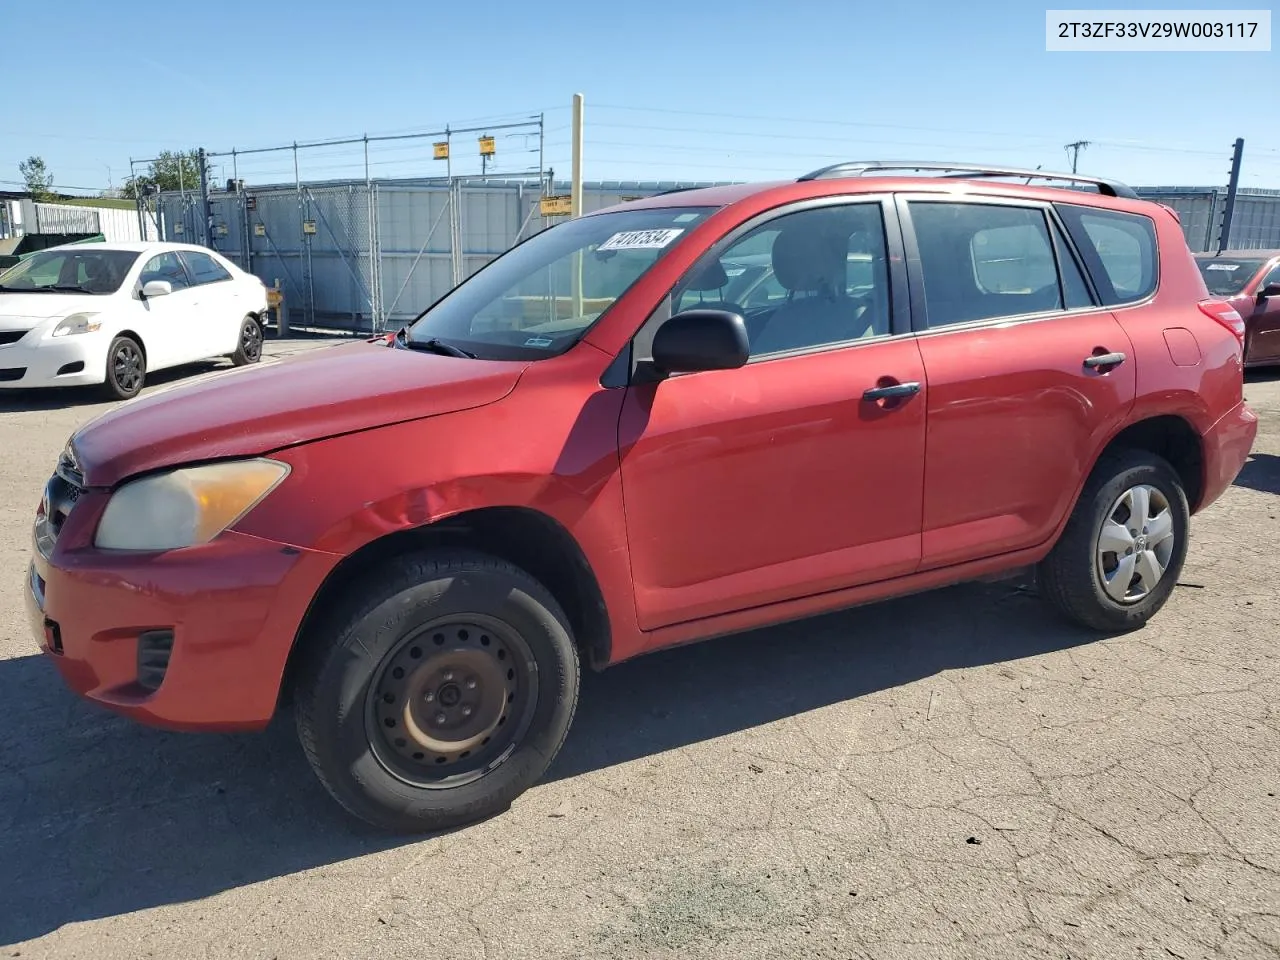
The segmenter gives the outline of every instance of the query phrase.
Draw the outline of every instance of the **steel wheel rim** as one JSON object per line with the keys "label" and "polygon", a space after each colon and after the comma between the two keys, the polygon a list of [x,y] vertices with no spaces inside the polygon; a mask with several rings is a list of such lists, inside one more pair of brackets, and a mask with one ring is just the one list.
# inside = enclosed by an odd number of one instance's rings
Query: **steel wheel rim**
{"label": "steel wheel rim", "polygon": [[508,759],[529,727],[537,700],[537,673],[530,650],[518,633],[505,622],[483,615],[467,614],[443,618],[416,629],[398,641],[379,664],[366,693],[365,721],[368,744],[382,768],[411,786],[433,789],[449,789],[479,780]]}
{"label": "steel wheel rim", "polygon": [[1112,601],[1122,605],[1133,605],[1145,599],[1162,581],[1172,560],[1177,541],[1171,505],[1164,493],[1150,484],[1139,484],[1126,490],[1115,500],[1103,521],[1096,548],[1097,571],[1103,590]]}
{"label": "steel wheel rim", "polygon": [[261,350],[262,338],[258,324],[251,320],[246,320],[242,327],[241,342],[241,348],[246,358],[252,361],[259,358]]}
{"label": "steel wheel rim", "polygon": [[115,381],[120,388],[127,392],[132,392],[140,386],[142,377],[142,359],[139,349],[128,342],[124,342],[118,345],[112,357],[112,368]]}

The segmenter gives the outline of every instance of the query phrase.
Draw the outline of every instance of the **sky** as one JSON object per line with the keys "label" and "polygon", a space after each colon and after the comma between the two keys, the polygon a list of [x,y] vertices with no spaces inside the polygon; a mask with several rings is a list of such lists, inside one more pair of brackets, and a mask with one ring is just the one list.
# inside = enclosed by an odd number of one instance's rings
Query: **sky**
{"label": "sky", "polygon": [[[1280,189],[1280,126],[1277,53],[1103,53],[1045,52],[1045,5],[982,0],[871,4],[852,0],[651,0],[634,4],[565,0],[551,4],[307,0],[228,0],[215,4],[60,0],[52,32],[47,5],[0,3],[7,86],[0,112],[0,189],[14,189],[23,157],[41,155],[59,187],[99,190],[122,183],[131,164],[167,149],[239,150],[343,138],[490,126],[497,145],[490,172],[537,171],[542,140],[544,161],[560,178],[569,176],[571,96],[584,94],[584,177],[588,180],[763,180],[793,177],[829,163],[854,159],[929,159],[1069,170],[1067,143],[1086,139],[1079,170],[1141,186],[1226,184],[1234,138],[1245,138],[1241,185]],[[374,178],[444,175],[427,138],[371,142],[369,171]],[[294,180],[294,153],[287,151],[211,158],[216,179],[237,175],[249,185]],[[299,149],[298,174],[303,180],[364,177],[364,145]],[[481,170],[475,131],[452,137],[453,173]],[[1250,4],[1166,3],[1160,9],[1246,9]]]}

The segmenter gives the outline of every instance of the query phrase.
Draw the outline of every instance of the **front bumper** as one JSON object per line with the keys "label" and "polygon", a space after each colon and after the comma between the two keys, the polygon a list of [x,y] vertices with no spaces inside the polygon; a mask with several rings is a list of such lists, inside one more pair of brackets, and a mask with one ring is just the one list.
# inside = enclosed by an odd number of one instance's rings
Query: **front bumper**
{"label": "front bumper", "polygon": [[1204,489],[1196,510],[1202,510],[1218,499],[1235,480],[1251,452],[1258,428],[1257,415],[1242,401],[1210,427],[1203,437],[1204,461]]}
{"label": "front bumper", "polygon": [[105,378],[107,344],[97,332],[51,339],[37,337],[33,334],[14,344],[0,347],[0,389],[23,389],[100,384]]}
{"label": "front bumper", "polygon": [[[339,557],[228,531],[208,544],[162,554],[111,553],[71,544],[92,542],[85,532],[95,527],[106,496],[87,490],[69,516],[48,558],[35,547],[24,592],[31,633],[74,692],[112,710],[151,725],[180,730],[250,730],[265,727],[275,709],[286,660],[308,605]],[[154,661],[140,672],[139,636],[172,633],[172,648],[157,688]]]}

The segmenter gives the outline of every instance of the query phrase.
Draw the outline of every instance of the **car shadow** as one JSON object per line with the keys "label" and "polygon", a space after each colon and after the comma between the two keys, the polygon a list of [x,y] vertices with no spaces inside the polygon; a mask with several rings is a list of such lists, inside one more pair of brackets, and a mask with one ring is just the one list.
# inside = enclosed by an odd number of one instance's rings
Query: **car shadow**
{"label": "car shadow", "polygon": [[1255,451],[1251,453],[1235,479],[1233,485],[1273,494],[1280,494],[1280,456]]}
{"label": "car shadow", "polygon": [[[100,387],[90,386],[0,391],[0,413],[45,411],[112,403]],[[147,374],[145,390],[169,384],[219,369],[230,369],[230,360],[216,359],[170,368]]]}
{"label": "car shadow", "polygon": [[[67,924],[203,898],[236,887],[414,842],[366,828],[344,815],[311,775],[285,716],[259,736],[173,734],[144,728],[82,703],[66,690],[45,657],[29,656],[0,662],[0,808],[0,944],[36,938]],[[568,741],[545,780],[561,780],[798,715],[953,669],[1017,660],[1086,643],[1097,637],[1052,619],[1026,589],[1007,583],[963,586],[778,627],[664,651],[584,677],[578,714]]]}

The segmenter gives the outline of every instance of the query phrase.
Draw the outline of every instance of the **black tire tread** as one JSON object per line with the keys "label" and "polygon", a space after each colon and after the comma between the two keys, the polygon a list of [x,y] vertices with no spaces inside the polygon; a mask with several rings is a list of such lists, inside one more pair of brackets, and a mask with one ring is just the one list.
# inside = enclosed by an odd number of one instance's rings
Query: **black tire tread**
{"label": "black tire tread", "polygon": [[[1140,467],[1151,467],[1165,474],[1185,506],[1186,495],[1177,473],[1167,461],[1158,455],[1146,450],[1123,448],[1105,453],[1097,462],[1086,483],[1062,533],[1050,553],[1037,567],[1037,586],[1040,596],[1063,617],[1077,624],[1106,633],[1116,633],[1139,626],[1148,618],[1122,619],[1099,608],[1095,595],[1091,575],[1082,575],[1078,559],[1082,553],[1092,561],[1095,546],[1092,541],[1093,505],[1100,491],[1123,472]],[[1180,570],[1172,570],[1174,578]]]}
{"label": "black tire tread", "polygon": [[[328,793],[351,815],[375,826],[383,826],[349,803],[324,774],[316,730],[318,705],[309,693],[315,690],[330,653],[341,645],[362,620],[388,599],[413,586],[470,571],[502,574],[519,581],[523,590],[552,613],[572,639],[570,621],[552,594],[537,580],[522,569],[493,556],[469,550],[452,550],[405,554],[389,559],[347,586],[344,598],[325,615],[325,622],[311,636],[300,640],[307,645],[297,652],[300,656],[294,703],[295,722],[300,742],[310,766]],[[484,810],[478,810],[474,816],[462,811],[453,825],[461,825],[484,817]],[[548,765],[555,759],[567,738],[567,727],[546,758]],[[580,688],[575,683],[569,716],[576,714]],[[503,805],[515,799],[526,788],[508,789]],[[573,646],[575,668],[577,664],[576,642]],[[488,808],[488,803],[472,806]]]}

